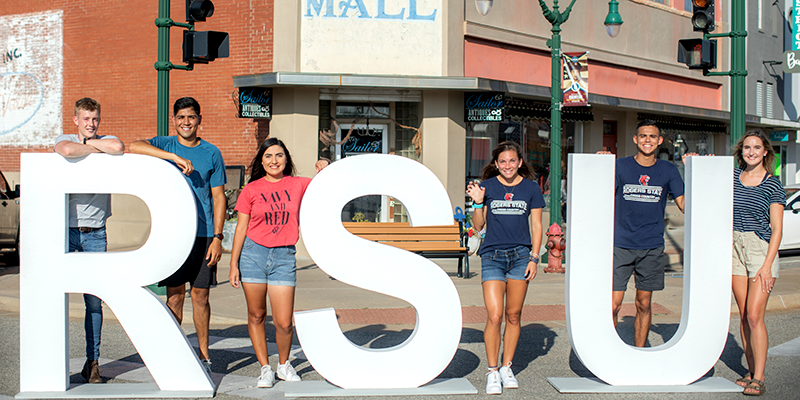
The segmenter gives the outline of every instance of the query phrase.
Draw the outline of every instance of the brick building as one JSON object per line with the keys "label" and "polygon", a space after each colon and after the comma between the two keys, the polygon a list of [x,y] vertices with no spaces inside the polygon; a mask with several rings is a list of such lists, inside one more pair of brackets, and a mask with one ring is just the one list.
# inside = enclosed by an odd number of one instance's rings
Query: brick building
{"label": "brick building", "polygon": [[[81,97],[92,97],[102,104],[101,133],[118,135],[126,144],[156,135],[156,71],[153,66],[157,58],[157,29],[153,22],[158,15],[158,0],[132,2],[91,0],[87,1],[48,0],[35,2],[11,0],[0,3],[0,67],[0,132],[0,165],[0,169],[13,177],[19,170],[19,153],[51,151],[53,139],[60,133],[76,133],[72,119],[74,102]],[[273,61],[273,0],[238,1],[217,0],[215,15],[203,23],[198,23],[197,30],[227,31],[235,39],[230,42],[231,57],[205,65],[197,65],[193,72],[174,70],[170,73],[170,105],[181,96],[193,96],[201,103],[203,119],[199,135],[219,147],[228,165],[248,164],[258,142],[268,135],[268,123],[237,118],[231,76],[271,70]],[[170,53],[172,63],[181,64],[181,28],[172,28]],[[172,1],[171,14],[175,21],[183,22],[185,11],[184,1]],[[45,85],[54,80],[61,84],[54,87]],[[30,75],[9,75],[19,71]],[[45,84],[41,89],[36,84],[37,80]],[[41,64],[50,64],[50,68],[42,68]],[[33,118],[26,120],[33,111]]]}

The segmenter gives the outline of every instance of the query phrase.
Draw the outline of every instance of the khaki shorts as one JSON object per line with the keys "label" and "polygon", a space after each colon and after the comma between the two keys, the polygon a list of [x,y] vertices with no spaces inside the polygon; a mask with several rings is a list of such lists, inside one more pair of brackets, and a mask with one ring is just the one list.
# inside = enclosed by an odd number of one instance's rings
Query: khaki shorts
{"label": "khaki shorts", "polygon": [[[753,232],[743,232],[733,231],[732,274],[742,276],[754,277],[761,268],[767,255],[768,243],[760,238]],[[776,254],[771,267],[772,275],[774,278],[778,278],[779,272],[779,256]]]}

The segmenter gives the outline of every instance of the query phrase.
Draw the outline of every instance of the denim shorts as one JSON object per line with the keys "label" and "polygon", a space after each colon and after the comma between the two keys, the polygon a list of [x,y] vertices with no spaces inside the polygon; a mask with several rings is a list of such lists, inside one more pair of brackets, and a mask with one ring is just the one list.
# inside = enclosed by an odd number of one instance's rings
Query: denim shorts
{"label": "denim shorts", "polygon": [[296,286],[296,263],[295,256],[296,250],[294,245],[277,247],[266,247],[256,243],[248,237],[246,237],[238,264],[240,273],[240,278],[241,282],[250,283],[254,283],[283,286]]}
{"label": "denim shorts", "polygon": [[482,282],[493,280],[507,281],[508,279],[517,280],[525,280],[525,274],[529,261],[531,250],[525,246],[520,246],[507,250],[498,250],[490,251],[481,255],[481,270]]}

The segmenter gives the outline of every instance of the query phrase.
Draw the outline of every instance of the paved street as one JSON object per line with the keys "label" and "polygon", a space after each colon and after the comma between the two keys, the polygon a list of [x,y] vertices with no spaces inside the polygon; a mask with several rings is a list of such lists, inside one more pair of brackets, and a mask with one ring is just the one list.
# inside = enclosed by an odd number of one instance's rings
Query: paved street
{"label": "paved street", "polygon": [[[547,381],[547,377],[592,377],[571,351],[563,314],[563,275],[539,274],[528,295],[522,333],[514,368],[521,383],[521,389],[504,391],[506,398],[663,398],[664,394],[561,395]],[[335,306],[345,335],[356,344],[374,348],[392,347],[406,339],[413,328],[413,311],[401,301],[350,287],[329,278],[308,260],[299,260],[298,310]],[[219,384],[217,399],[283,398],[283,382],[270,389],[253,388],[259,368],[247,335],[242,295],[226,283],[227,272],[220,270],[220,285],[211,292],[215,317],[211,332],[214,380]],[[771,341],[771,355],[768,361],[766,398],[795,398],[800,388],[800,309],[793,307],[781,308],[778,300],[767,318]],[[487,397],[484,390],[486,365],[482,337],[483,323],[479,279],[464,280],[453,276],[464,309],[464,324],[459,348],[453,361],[440,377],[465,377],[477,389],[479,397]],[[4,288],[13,287],[13,282],[18,280],[18,269],[13,266],[0,266],[0,341],[0,396],[14,397],[19,389],[19,324],[17,311],[7,306],[13,299]],[[101,351],[103,375],[111,383],[153,382],[132,345],[111,312],[107,312]],[[666,291],[653,296],[658,306],[649,340],[652,347],[668,341],[679,327],[681,274],[675,273],[668,279]],[[738,340],[738,319],[732,318],[727,344],[721,358],[707,376],[721,377],[733,381],[745,372],[742,362],[742,350]],[[79,373],[83,363],[84,342],[80,299],[75,295],[70,307],[70,366],[72,383],[83,383]],[[781,276],[774,299],[780,299],[779,292],[790,304],[797,295],[793,277],[800,274],[800,256],[783,257]],[[321,380],[295,342],[292,362],[304,380]],[[669,394],[670,398],[687,399],[722,399],[740,395],[728,394]],[[625,342],[632,343],[633,327],[630,311],[619,326],[620,335]],[[182,325],[192,343],[196,340],[191,323]],[[449,275],[454,275],[454,266],[445,262],[441,265]],[[274,344],[274,331],[268,321],[268,340]],[[450,398],[454,396],[415,396],[414,398]],[[474,258],[473,273],[477,270],[478,259]],[[376,309],[364,309],[365,304],[374,305]],[[271,363],[277,365],[277,356],[272,356]],[[269,353],[276,354],[271,344]]]}

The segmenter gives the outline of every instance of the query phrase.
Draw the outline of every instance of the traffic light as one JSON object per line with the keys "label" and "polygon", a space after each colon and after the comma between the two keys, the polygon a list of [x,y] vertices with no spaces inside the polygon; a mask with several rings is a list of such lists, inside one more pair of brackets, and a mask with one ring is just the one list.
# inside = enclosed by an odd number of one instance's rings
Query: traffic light
{"label": "traffic light", "polygon": [[[218,58],[227,58],[229,55],[229,36],[227,32],[207,31],[198,31],[188,30],[184,31],[183,44],[183,61],[186,63],[202,63],[206,64]],[[186,0],[186,21],[194,25],[194,22],[201,22],[212,16],[214,12],[214,6],[212,2],[208,0]]]}
{"label": "traffic light", "polygon": [[183,61],[186,63],[203,63],[205,64],[218,58],[227,58],[229,55],[229,36],[227,32],[205,31],[188,31],[184,31],[183,46]]}
{"label": "traffic light", "polygon": [[701,31],[705,33],[713,31],[715,27],[714,23],[715,19],[715,7],[714,0],[692,0],[692,19],[691,19],[694,31]]}
{"label": "traffic light", "polygon": [[700,69],[707,70],[716,68],[717,50],[717,45],[716,40],[709,40],[698,38],[694,39],[685,39],[679,40],[678,55],[678,62],[684,63],[691,69]]}
{"label": "traffic light", "polygon": [[214,6],[212,2],[208,0],[186,0],[186,21],[189,22],[201,21],[206,21],[206,18],[212,16],[214,12]]}

